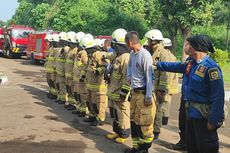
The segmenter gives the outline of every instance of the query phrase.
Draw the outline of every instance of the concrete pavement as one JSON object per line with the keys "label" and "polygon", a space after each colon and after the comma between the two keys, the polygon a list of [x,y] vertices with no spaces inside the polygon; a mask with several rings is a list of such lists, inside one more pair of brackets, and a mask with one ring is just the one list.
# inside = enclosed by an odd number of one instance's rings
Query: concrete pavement
{"label": "concrete pavement", "polygon": [[[30,65],[28,61],[21,59],[8,59],[0,58],[0,71],[7,75],[9,80],[7,83],[0,85],[0,109],[0,152],[3,153],[102,153],[122,153],[125,148],[126,148],[132,145],[130,139],[123,145],[115,143],[106,139],[104,135],[113,130],[110,125],[111,121],[107,113],[106,124],[104,126],[96,127],[92,127],[83,122],[82,123],[82,118],[77,117],[70,112],[64,109],[62,105],[57,104],[46,97],[47,88],[44,70],[43,66]],[[173,103],[170,115],[170,120],[168,126],[163,127],[161,134],[159,143],[152,146],[150,153],[175,153],[178,151],[173,151],[167,148],[170,143],[176,143],[178,140],[178,120],[177,122],[179,99],[179,94],[173,97]],[[226,153],[230,152],[230,144],[229,125],[228,123],[225,129],[220,129],[221,153]]]}

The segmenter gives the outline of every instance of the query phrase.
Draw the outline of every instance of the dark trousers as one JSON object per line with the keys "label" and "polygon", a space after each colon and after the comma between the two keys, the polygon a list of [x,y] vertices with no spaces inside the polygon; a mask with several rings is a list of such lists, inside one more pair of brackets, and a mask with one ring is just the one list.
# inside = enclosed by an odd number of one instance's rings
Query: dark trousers
{"label": "dark trousers", "polygon": [[205,119],[187,119],[186,133],[187,145],[187,149],[188,153],[218,153],[219,151],[219,146],[217,130],[213,130],[211,131],[207,129],[207,120]]}
{"label": "dark trousers", "polygon": [[182,97],[181,100],[179,111],[179,121],[180,137],[180,143],[185,144],[186,144],[186,138],[185,140],[186,134],[186,115],[185,106],[185,102]]}

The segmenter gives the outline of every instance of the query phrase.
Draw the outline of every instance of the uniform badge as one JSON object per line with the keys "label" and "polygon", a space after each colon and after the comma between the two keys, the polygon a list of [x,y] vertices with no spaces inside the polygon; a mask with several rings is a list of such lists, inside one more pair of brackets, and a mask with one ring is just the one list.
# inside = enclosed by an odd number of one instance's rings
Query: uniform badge
{"label": "uniform badge", "polygon": [[220,74],[219,76],[218,68],[211,68],[213,69],[209,69],[209,74],[210,80],[213,80],[211,81],[216,80],[220,79]]}
{"label": "uniform badge", "polygon": [[195,70],[195,74],[201,77],[202,78],[204,78],[206,70],[207,70],[207,67],[203,66],[204,65],[199,65],[196,71]]}

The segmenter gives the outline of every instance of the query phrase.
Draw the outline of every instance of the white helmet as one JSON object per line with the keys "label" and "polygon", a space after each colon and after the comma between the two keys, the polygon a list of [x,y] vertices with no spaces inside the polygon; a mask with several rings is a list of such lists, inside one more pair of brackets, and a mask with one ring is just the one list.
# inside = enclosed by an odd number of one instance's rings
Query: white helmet
{"label": "white helmet", "polygon": [[170,39],[168,38],[164,38],[163,42],[164,46],[172,46],[172,43]]}
{"label": "white helmet", "polygon": [[60,40],[63,40],[68,41],[68,34],[65,32],[60,32],[59,35]]}
{"label": "white helmet", "polygon": [[59,42],[59,34],[52,34],[52,41],[57,42]]}
{"label": "white helmet", "polygon": [[72,31],[71,31],[67,33],[68,37],[68,41],[73,43],[77,43],[76,38],[76,33]]}
{"label": "white helmet", "polygon": [[104,45],[105,39],[95,39],[94,42],[95,40],[95,45],[101,47],[101,48],[105,46]]}
{"label": "white helmet", "polygon": [[46,34],[45,39],[47,41],[51,42],[52,40],[52,35],[50,34]]}
{"label": "white helmet", "polygon": [[89,35],[86,35],[81,39],[80,44],[83,48],[88,49],[86,48],[90,48],[94,46],[95,46],[95,42],[94,39],[91,34],[87,34]]}
{"label": "white helmet", "polygon": [[116,43],[125,44],[125,37],[127,33],[128,32],[124,29],[118,28],[120,29],[116,29],[112,34],[113,41]]}
{"label": "white helmet", "polygon": [[154,29],[149,31],[145,34],[145,38],[146,37],[152,40],[158,40],[163,41],[163,39],[164,39],[162,34],[160,30],[156,29]]}
{"label": "white helmet", "polygon": [[76,35],[76,41],[78,42],[82,41],[81,40],[85,35],[85,33],[83,32],[78,32]]}

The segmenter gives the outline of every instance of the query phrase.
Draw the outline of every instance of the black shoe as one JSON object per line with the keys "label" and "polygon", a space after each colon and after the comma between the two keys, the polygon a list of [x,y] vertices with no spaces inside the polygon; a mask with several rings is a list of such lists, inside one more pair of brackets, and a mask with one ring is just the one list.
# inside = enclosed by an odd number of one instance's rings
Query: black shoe
{"label": "black shoe", "polygon": [[95,120],[91,123],[89,124],[92,126],[98,126],[99,124],[100,123],[96,120]]}
{"label": "black shoe", "polygon": [[65,104],[65,101],[60,100],[59,99],[58,104]]}
{"label": "black shoe", "polygon": [[78,117],[85,117],[86,113],[84,112],[79,112]]}
{"label": "black shoe", "polygon": [[94,118],[93,117],[90,117],[83,119],[83,122],[87,122],[90,123],[94,122]]}
{"label": "black shoe", "polygon": [[124,153],[139,153],[139,151],[137,149],[133,148],[128,148],[130,149],[125,149]]}
{"label": "black shoe", "polygon": [[80,111],[75,109],[75,110],[72,111],[72,114],[80,114]]}
{"label": "black shoe", "polygon": [[70,104],[68,108],[67,106],[67,110],[74,111],[72,110],[76,110],[76,107]]}
{"label": "black shoe", "polygon": [[186,149],[186,144],[180,142],[180,141],[176,144],[170,144],[169,148],[173,150],[178,150],[185,151]]}
{"label": "black shoe", "polygon": [[47,97],[50,99],[56,99],[58,97],[50,93],[47,93]]}
{"label": "black shoe", "polygon": [[65,103],[64,108],[68,109],[67,108],[71,105],[69,104],[66,105]]}
{"label": "black shoe", "polygon": [[60,100],[56,99],[58,100],[55,100],[55,103],[59,103]]}

